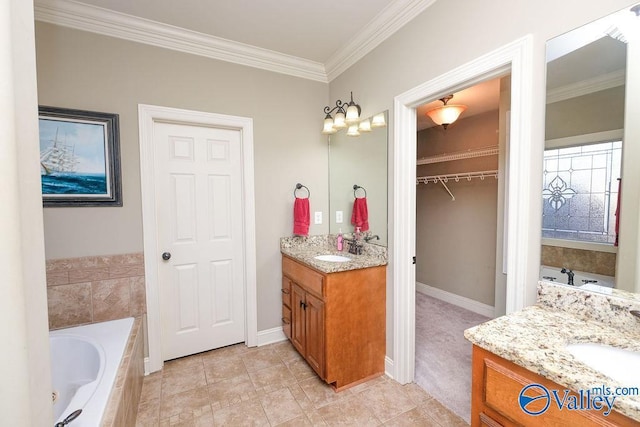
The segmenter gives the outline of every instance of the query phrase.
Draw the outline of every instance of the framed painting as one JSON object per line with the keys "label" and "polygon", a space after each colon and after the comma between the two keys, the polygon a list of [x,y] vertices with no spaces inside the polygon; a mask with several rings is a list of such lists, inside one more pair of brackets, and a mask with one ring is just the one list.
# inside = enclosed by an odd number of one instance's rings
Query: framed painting
{"label": "framed painting", "polygon": [[122,206],[120,159],[119,146],[119,116],[116,114],[39,106],[39,117],[40,166],[43,200],[44,207],[113,206]]}

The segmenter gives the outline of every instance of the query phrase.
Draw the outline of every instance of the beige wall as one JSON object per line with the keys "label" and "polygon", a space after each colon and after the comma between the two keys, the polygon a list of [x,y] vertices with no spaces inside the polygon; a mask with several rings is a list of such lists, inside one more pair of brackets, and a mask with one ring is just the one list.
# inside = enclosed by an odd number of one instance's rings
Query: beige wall
{"label": "beige wall", "polygon": [[[536,146],[541,146],[544,138],[545,62],[545,42],[549,39],[605,15],[635,3],[627,0],[595,1],[583,2],[575,0],[561,2],[546,0],[536,2],[503,0],[472,2],[461,0],[437,1],[425,11],[330,83],[330,95],[332,99],[353,91],[357,94],[365,116],[377,111],[390,110],[390,117],[394,116],[393,103],[394,97],[404,92],[528,34],[533,36],[532,88],[533,100],[531,107],[532,140]],[[395,260],[388,265],[387,302],[387,354],[392,354],[393,344],[393,270]],[[539,253],[534,250],[527,261],[527,281],[532,283],[530,291],[534,293],[538,272]],[[540,219],[535,219],[529,231],[528,238],[532,247],[540,245]],[[389,230],[393,229],[393,157],[390,155]],[[532,179],[530,192],[538,199],[540,180]],[[393,153],[393,118],[389,130],[389,151]],[[542,152],[532,154],[532,161],[542,166]],[[394,242],[390,235],[390,250]]]}
{"label": "beige wall", "polygon": [[[254,119],[255,186],[257,253],[258,331],[280,326],[279,300],[280,278],[279,238],[292,233],[293,188],[298,181],[307,185],[312,192],[311,209],[323,211],[326,218],[328,208],[327,139],[320,133],[323,107],[328,103],[327,88],[325,84],[135,43],[41,23],[36,23],[36,34],[39,104],[115,113],[120,115],[122,171],[124,207],[120,208],[49,208],[44,211],[46,256],[50,259],[134,253],[142,251],[141,206],[137,105],[141,103],[249,117]],[[310,234],[327,234],[328,226],[326,220],[322,226],[311,225]]]}
{"label": "beige wall", "polygon": [[[450,182],[447,185],[456,198],[454,202],[440,183],[421,184],[417,186],[416,199],[416,281],[458,295],[492,306],[494,301],[496,253],[497,201],[498,180],[492,178],[481,180]],[[442,127],[434,127],[418,132],[418,158],[478,148],[498,145],[498,110],[459,120],[444,131]],[[422,176],[498,169],[498,156],[483,157],[417,166],[417,176]]]}
{"label": "beige wall", "polygon": [[546,131],[545,139],[547,140],[624,128],[625,85],[616,87],[569,99],[558,102],[547,104],[545,121]]}

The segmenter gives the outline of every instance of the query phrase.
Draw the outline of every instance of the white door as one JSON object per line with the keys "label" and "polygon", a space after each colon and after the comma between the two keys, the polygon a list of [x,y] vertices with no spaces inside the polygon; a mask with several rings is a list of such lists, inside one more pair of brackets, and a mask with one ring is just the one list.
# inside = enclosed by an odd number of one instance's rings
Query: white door
{"label": "white door", "polygon": [[162,123],[156,122],[153,127],[158,253],[159,259],[158,280],[161,312],[162,346],[163,359],[168,360],[244,341],[245,326],[243,237],[242,170],[240,131],[199,126]]}

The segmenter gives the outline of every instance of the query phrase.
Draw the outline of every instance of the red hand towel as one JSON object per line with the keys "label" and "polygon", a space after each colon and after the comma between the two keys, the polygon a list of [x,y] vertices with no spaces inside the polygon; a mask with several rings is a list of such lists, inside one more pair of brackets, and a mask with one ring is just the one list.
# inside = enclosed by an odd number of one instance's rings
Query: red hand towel
{"label": "red hand towel", "polygon": [[360,227],[360,231],[364,232],[369,230],[367,201],[366,198],[355,198],[353,208],[351,222],[355,227]]}
{"label": "red hand towel", "polygon": [[308,236],[310,220],[309,199],[307,198],[296,198],[294,204],[294,223],[293,234],[301,236]]}

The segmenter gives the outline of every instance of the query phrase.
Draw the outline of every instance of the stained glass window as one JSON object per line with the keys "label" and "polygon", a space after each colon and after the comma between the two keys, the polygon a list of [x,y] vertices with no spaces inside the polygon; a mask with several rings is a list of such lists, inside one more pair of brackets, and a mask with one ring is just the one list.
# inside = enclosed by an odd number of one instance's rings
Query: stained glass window
{"label": "stained glass window", "polygon": [[542,231],[542,237],[611,244],[615,243],[615,215],[618,197],[622,144],[621,140],[569,147],[545,150],[544,157]]}

